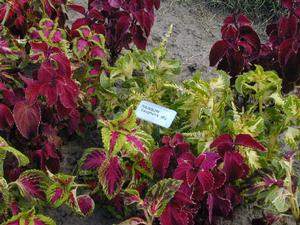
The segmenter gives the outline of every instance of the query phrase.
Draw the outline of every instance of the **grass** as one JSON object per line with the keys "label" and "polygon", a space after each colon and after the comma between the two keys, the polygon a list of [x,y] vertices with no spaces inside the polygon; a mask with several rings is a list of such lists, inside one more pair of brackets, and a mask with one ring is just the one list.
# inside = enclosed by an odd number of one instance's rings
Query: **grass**
{"label": "grass", "polygon": [[284,13],[284,9],[280,6],[280,4],[279,0],[207,0],[206,2],[208,6],[213,7],[222,8],[228,10],[233,13],[242,13],[248,16],[253,20],[263,23],[271,21],[276,19],[281,15]]}

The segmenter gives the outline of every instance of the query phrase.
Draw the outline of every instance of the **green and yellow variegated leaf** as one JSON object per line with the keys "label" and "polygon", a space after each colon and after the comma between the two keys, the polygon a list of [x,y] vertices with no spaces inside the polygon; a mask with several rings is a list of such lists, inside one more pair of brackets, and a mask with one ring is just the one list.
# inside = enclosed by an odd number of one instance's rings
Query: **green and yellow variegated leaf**
{"label": "green and yellow variegated leaf", "polygon": [[56,225],[55,221],[51,219],[52,218],[40,214],[36,214],[35,209],[33,208],[28,211],[24,212],[22,212],[12,217],[7,221],[1,224],[2,225],[18,224],[23,225],[27,224],[30,225]]}
{"label": "green and yellow variegated leaf", "polygon": [[259,161],[259,157],[257,153],[257,151],[252,150],[248,148],[244,151],[244,152],[246,156],[246,158],[250,167],[254,170],[261,168],[261,165]]}
{"label": "green and yellow variegated leaf", "polygon": [[283,110],[284,112],[290,119],[298,121],[300,120],[300,98],[299,98],[296,96],[291,95],[289,96],[288,96],[283,107]]}
{"label": "green and yellow variegated leaf", "polygon": [[0,177],[0,212],[4,212],[4,210],[6,210],[9,203],[10,197],[10,193],[8,187],[8,185],[6,181],[3,177]]}
{"label": "green and yellow variegated leaf", "polygon": [[289,127],[288,128],[286,132],[285,131],[285,135],[284,139],[287,144],[292,148],[297,151],[298,145],[297,139],[299,142],[300,136],[300,130],[299,128]]}
{"label": "green and yellow variegated leaf", "polygon": [[263,104],[267,104],[269,100],[281,94],[281,89],[282,81],[276,73],[275,71],[264,71],[263,67],[259,65],[256,65],[256,69],[247,72],[237,77],[235,84],[235,89],[236,87],[237,92],[244,96],[248,95],[253,96],[257,103],[261,102]]}
{"label": "green and yellow variegated leaf", "polygon": [[289,210],[290,206],[289,204],[288,197],[289,196],[287,192],[284,188],[275,187],[269,192],[265,199],[265,202],[270,204],[271,203],[279,213],[284,213]]}
{"label": "green and yellow variegated leaf", "polygon": [[173,179],[164,179],[159,182],[150,188],[147,193],[144,201],[146,205],[145,206],[149,214],[154,217],[159,218],[163,212],[166,206],[169,202],[174,196],[176,192],[179,188],[182,183],[182,181]]}

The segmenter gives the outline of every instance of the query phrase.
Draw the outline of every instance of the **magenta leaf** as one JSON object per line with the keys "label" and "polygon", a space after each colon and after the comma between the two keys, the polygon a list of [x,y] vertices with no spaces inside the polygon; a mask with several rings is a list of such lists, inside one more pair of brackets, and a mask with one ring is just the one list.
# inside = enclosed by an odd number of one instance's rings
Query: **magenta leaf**
{"label": "magenta leaf", "polygon": [[124,175],[125,177],[124,171],[117,156],[115,156],[110,159],[106,159],[101,166],[98,171],[98,177],[99,181],[102,186],[104,192],[109,199],[111,199],[115,197],[120,191],[122,187],[124,180]]}
{"label": "magenta leaf", "polygon": [[67,189],[65,185],[60,184],[57,182],[58,183],[54,183],[48,187],[47,192],[46,190],[47,198],[48,202],[55,208],[58,208],[69,200],[69,195],[68,191],[69,187]]}
{"label": "magenta leaf", "polygon": [[37,198],[43,200],[47,199],[46,198],[45,191],[44,191],[47,184],[47,180],[46,176],[42,171],[36,170],[27,170],[20,175],[16,182],[22,195],[30,199],[33,198]]}
{"label": "magenta leaf", "polygon": [[121,5],[121,0],[108,0],[109,5],[114,8],[119,8]]}
{"label": "magenta leaf", "polygon": [[207,170],[215,168],[219,159],[221,159],[221,157],[218,153],[212,152],[207,152],[198,156],[195,160],[195,165],[202,168],[203,170]]}
{"label": "magenta leaf", "polygon": [[103,149],[93,148],[89,148],[91,149],[87,149],[81,159],[79,164],[81,170],[95,170],[100,167],[106,158],[106,155],[104,150]]}
{"label": "magenta leaf", "polygon": [[291,9],[293,5],[293,0],[281,0],[281,3],[283,7],[287,9]]}
{"label": "magenta leaf", "polygon": [[127,142],[128,142],[136,149],[143,154],[146,155],[147,153],[144,143],[139,139],[140,138],[132,134],[129,134],[125,137],[127,138]]}
{"label": "magenta leaf", "polygon": [[38,104],[35,104],[31,105],[24,101],[19,101],[21,102],[16,103],[14,108],[13,111],[13,118],[14,116],[15,123],[18,129],[23,136],[28,139],[35,137],[38,133],[38,129],[41,121],[41,113],[40,108]]}
{"label": "magenta leaf", "polygon": [[160,218],[160,221],[161,225],[188,225],[189,223],[189,216],[187,212],[183,210],[175,204],[169,203],[162,214]]}
{"label": "magenta leaf", "polygon": [[0,54],[12,54],[12,50],[9,48],[9,44],[8,41],[1,38],[0,39]]}
{"label": "magenta leaf", "polygon": [[93,211],[95,206],[94,200],[88,195],[79,195],[81,196],[77,196],[77,200],[79,208],[81,212],[84,216],[90,215]]}
{"label": "magenta leaf", "polygon": [[158,172],[161,176],[163,178],[164,178],[167,172],[167,170],[169,167],[170,159],[172,155],[172,149],[166,146],[160,148],[155,150],[152,154],[152,163],[153,167],[157,173]]}

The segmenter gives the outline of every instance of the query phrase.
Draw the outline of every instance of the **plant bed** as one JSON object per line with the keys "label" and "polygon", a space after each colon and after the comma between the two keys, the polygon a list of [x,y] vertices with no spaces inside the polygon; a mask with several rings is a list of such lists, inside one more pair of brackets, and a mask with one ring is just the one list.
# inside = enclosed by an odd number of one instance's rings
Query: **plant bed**
{"label": "plant bed", "polygon": [[[248,18],[239,14],[227,17],[222,28],[222,40],[216,42],[210,51],[210,63],[225,71],[215,71],[208,79],[203,79],[199,71],[181,83],[176,78],[181,72],[181,62],[167,57],[167,41],[173,31],[171,27],[158,46],[145,51],[156,11],[160,6],[160,0],[131,1],[111,0],[91,0],[86,7],[68,2],[44,0],[32,3],[25,1],[12,1],[0,4],[1,33],[0,42],[0,127],[1,131],[0,144],[0,225],[27,224],[43,224],[47,225],[70,223],[95,223],[127,225],[134,224],[161,225],[216,224],[234,218],[235,209],[239,207],[242,212],[250,206],[258,216],[249,216],[247,223],[258,224],[284,223],[292,218],[299,222],[298,187],[298,155],[300,132],[300,100],[296,92],[282,94],[299,83],[297,56],[298,2],[283,0],[282,5],[289,10],[289,15],[269,27],[270,41],[262,45]],[[143,99],[176,111],[177,115],[170,128],[166,129],[136,118],[135,110]],[[70,9],[81,15],[66,26]],[[79,219],[71,218],[70,214],[77,214]]]}

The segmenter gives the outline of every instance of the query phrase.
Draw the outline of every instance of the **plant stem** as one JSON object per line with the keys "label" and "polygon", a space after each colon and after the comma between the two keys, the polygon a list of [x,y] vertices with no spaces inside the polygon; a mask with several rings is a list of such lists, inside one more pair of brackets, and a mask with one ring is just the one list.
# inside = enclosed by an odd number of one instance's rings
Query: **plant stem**
{"label": "plant stem", "polygon": [[147,209],[142,210],[144,211],[144,215],[145,215],[147,221],[147,225],[152,225],[153,223],[153,218],[151,218],[146,210]]}
{"label": "plant stem", "polygon": [[262,114],[263,108],[263,97],[259,97],[259,110],[260,114]]}
{"label": "plant stem", "polygon": [[[290,163],[289,167],[289,171],[287,171],[287,176],[289,180],[288,191],[290,192],[289,199],[289,200],[291,207],[292,214],[295,220],[298,221],[299,221],[300,211],[299,212],[299,207],[297,199],[297,196],[294,196],[293,188],[292,173],[292,163]],[[297,191],[296,192],[297,194]]]}
{"label": "plant stem", "polygon": [[9,12],[11,8],[11,6],[9,2],[8,1],[7,6],[4,17],[1,24],[2,25],[4,26],[8,17]]}

